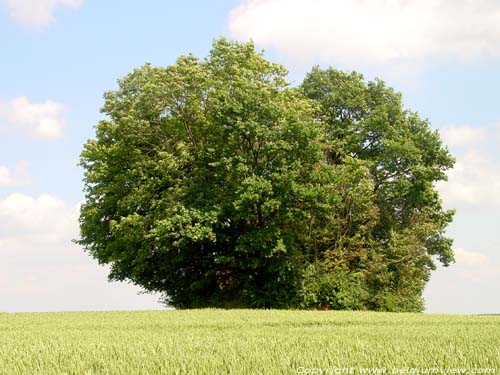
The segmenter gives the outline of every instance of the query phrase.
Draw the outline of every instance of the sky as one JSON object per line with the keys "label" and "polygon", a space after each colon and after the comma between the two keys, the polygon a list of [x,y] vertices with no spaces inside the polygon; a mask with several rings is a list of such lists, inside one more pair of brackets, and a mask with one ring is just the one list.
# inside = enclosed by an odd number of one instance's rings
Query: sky
{"label": "sky", "polygon": [[162,309],[158,295],[145,294],[135,285],[107,282],[107,268],[100,265],[71,240],[78,238],[78,211],[84,197],[79,155],[86,140],[93,137],[95,124],[103,117],[99,110],[103,103],[102,93],[117,88],[116,80],[147,62],[161,67],[174,63],[178,56],[192,52],[201,58],[207,54],[214,39],[222,36],[241,41],[252,39],[270,60],[284,64],[289,70],[289,81],[299,84],[312,65],[359,71],[368,79],[381,78],[403,95],[405,107],[416,111],[441,133],[442,139],[456,159],[456,165],[448,174],[448,182],[437,184],[446,208],[456,208],[456,217],[446,233],[454,239],[456,263],[448,267],[438,267],[425,289],[426,313],[500,313],[500,109],[498,91],[500,84],[500,2],[496,0],[222,0],[147,1],[117,0],[0,0],[0,194],[0,312],[45,311]]}

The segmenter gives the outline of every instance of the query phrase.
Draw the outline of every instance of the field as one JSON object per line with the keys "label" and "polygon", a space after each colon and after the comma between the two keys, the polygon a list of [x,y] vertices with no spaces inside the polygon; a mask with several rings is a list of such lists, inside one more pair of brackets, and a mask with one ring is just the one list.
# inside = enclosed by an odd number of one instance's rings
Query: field
{"label": "field", "polygon": [[358,312],[223,310],[208,310],[130,312],[44,313],[0,314],[0,375],[79,375],[102,374],[116,375],[197,374],[337,374],[362,373],[370,374],[463,373],[477,373],[500,374],[500,316],[462,316]]}

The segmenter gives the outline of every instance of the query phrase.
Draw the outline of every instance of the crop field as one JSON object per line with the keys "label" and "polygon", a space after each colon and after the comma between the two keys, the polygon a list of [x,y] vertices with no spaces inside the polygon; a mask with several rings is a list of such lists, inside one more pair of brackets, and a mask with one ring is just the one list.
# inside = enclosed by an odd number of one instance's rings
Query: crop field
{"label": "crop field", "polygon": [[0,314],[0,375],[79,375],[102,374],[118,375],[195,374],[443,374],[500,373],[500,316],[464,316],[359,312],[252,310],[205,310],[127,312],[37,313]]}

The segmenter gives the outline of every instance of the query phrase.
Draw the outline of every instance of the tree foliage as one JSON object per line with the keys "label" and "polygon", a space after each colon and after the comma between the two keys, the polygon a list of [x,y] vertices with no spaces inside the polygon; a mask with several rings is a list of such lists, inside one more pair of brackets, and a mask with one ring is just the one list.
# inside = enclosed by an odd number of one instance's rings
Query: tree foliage
{"label": "tree foliage", "polygon": [[433,256],[446,265],[453,261],[451,241],[442,235],[453,214],[443,210],[433,182],[445,179],[445,172],[454,162],[437,135],[417,114],[403,108],[400,95],[379,81],[366,83],[360,74],[314,68],[297,89],[288,84],[284,67],[267,61],[250,43],[242,44],[222,39],[215,41],[209,56],[203,61],[191,55],[180,57],[175,64],[162,69],[146,64],[119,81],[119,90],[106,92],[103,112],[108,116],[96,126],[96,137],[85,144],[80,160],[85,172],[86,201],[80,215],[81,237],[79,241],[98,262],[111,265],[111,280],[126,280],[164,295],[165,302],[180,308],[213,306],[230,307],[369,309],[397,311],[422,311],[422,290],[434,266]]}

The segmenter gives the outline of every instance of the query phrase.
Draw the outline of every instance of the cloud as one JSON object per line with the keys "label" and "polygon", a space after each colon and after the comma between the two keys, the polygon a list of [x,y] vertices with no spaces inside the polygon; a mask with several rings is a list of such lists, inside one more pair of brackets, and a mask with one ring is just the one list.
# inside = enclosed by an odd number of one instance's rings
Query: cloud
{"label": "cloud", "polygon": [[78,217],[80,204],[69,205],[60,198],[49,195],[41,195],[36,197],[15,193],[0,200],[0,258],[0,311],[40,311],[142,309],[161,308],[157,301],[159,296],[145,295],[138,295],[140,288],[122,283],[108,283],[107,278],[108,268],[100,266],[76,244],[71,240],[78,237]]}
{"label": "cloud", "polygon": [[454,251],[456,262],[457,264],[471,267],[480,266],[484,266],[489,264],[489,258],[486,256],[480,253],[466,250],[462,248],[455,248]]}
{"label": "cloud", "polygon": [[448,172],[448,182],[439,182],[437,185],[446,206],[461,209],[500,209],[500,171],[492,157],[479,151],[473,150],[469,150],[463,156],[458,156],[454,168]]}
{"label": "cloud", "polygon": [[10,238],[15,235],[26,233],[32,238],[43,239],[43,242],[57,242],[64,239],[68,236],[78,235],[78,229],[76,226],[79,207],[77,206],[70,207],[61,199],[48,195],[41,195],[37,198],[18,193],[14,193],[0,201],[0,222],[2,222],[0,229],[0,235],[4,238]]}
{"label": "cloud", "polygon": [[0,99],[0,129],[4,128],[8,130],[14,128],[26,131],[33,136],[37,138],[51,140],[63,137],[64,122],[62,118],[62,113],[64,110],[64,105],[58,102],[47,100],[43,103],[31,103],[25,95],[11,100],[4,100]]}
{"label": "cloud", "polygon": [[274,48],[300,63],[318,62],[359,63],[383,63],[395,61],[419,60],[435,56],[457,56],[461,58],[472,58],[480,56],[500,56],[500,3],[496,0],[433,0],[419,1],[397,0],[243,0],[230,13],[228,21],[229,32],[233,37],[246,40],[251,37],[258,45]]}
{"label": "cloud", "polygon": [[454,126],[444,129],[441,133],[442,137],[446,144],[450,146],[471,146],[476,144],[480,144],[484,142],[486,138],[486,133],[485,129],[481,128],[474,127],[468,126]]}
{"label": "cloud", "polygon": [[490,297],[498,294],[500,287],[500,264],[498,259],[491,258],[481,253],[460,248],[455,248],[454,251],[457,262],[449,267],[439,267],[432,274],[430,282],[426,286],[424,297],[428,307],[427,312],[434,313],[460,313],[464,314],[495,313],[500,312],[500,299]]}
{"label": "cloud", "polygon": [[490,258],[483,254],[478,252],[466,250],[462,248],[455,248],[454,251],[456,262],[453,266],[453,270],[456,272],[458,277],[471,281],[475,283],[479,283],[489,279],[493,276],[498,282],[497,268]]}
{"label": "cloud", "polygon": [[56,6],[67,7],[76,10],[80,8],[83,3],[83,0],[0,0],[0,4],[3,3],[9,10],[11,18],[17,23],[23,26],[37,28],[44,28],[51,24],[54,20],[54,10]]}
{"label": "cloud", "polygon": [[0,187],[13,187],[27,185],[31,183],[31,177],[29,171],[29,161],[23,160],[20,161],[11,169],[4,165],[0,165]]}
{"label": "cloud", "polygon": [[458,209],[500,209],[500,170],[497,162],[485,144],[491,130],[483,128],[475,128],[468,126],[462,127],[452,127],[445,129],[441,132],[447,145],[464,147],[465,151],[457,154],[455,167],[447,173],[448,181],[436,183],[436,185],[446,206]]}

